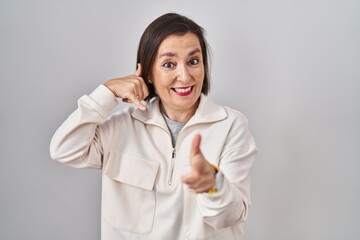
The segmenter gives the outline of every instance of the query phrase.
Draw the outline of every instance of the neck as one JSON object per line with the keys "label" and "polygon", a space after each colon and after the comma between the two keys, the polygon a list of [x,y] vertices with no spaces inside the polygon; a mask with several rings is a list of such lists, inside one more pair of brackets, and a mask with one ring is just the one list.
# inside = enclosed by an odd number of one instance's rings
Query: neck
{"label": "neck", "polygon": [[195,113],[199,103],[199,99],[191,108],[182,110],[171,109],[166,107],[161,101],[160,103],[161,111],[169,118],[174,121],[184,123],[188,122]]}

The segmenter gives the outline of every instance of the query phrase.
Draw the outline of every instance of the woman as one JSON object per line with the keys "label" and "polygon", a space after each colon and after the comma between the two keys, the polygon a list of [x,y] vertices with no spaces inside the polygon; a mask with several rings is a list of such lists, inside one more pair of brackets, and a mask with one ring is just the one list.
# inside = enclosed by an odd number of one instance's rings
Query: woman
{"label": "woman", "polygon": [[[72,167],[86,167],[102,169],[102,239],[167,239],[242,239],[243,235],[241,224],[246,218],[250,202],[250,170],[255,159],[256,147],[248,127],[247,120],[241,113],[213,102],[206,96],[209,90],[208,48],[203,34],[204,30],[193,21],[181,15],[171,13],[161,16],[150,24],[141,37],[137,57],[137,69],[133,75],[110,80],[101,85],[90,94],[79,98],[78,107],[55,133],[51,142],[50,151],[52,158]],[[123,109],[109,117],[110,112],[117,104],[116,97],[136,106]]]}

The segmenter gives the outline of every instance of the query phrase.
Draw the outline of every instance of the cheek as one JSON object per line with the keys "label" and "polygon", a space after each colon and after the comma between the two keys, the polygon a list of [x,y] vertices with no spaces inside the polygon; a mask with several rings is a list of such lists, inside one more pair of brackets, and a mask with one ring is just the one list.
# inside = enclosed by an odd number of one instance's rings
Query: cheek
{"label": "cheek", "polygon": [[153,84],[156,90],[157,89],[159,91],[163,91],[163,89],[168,89],[171,84],[171,82],[172,82],[168,76],[164,75],[159,75],[155,76],[155,77],[153,81]]}
{"label": "cheek", "polygon": [[194,76],[197,82],[202,82],[204,81],[205,73],[203,69],[199,69],[199,70],[194,72]]}
{"label": "cheek", "polygon": [[173,83],[176,78],[176,75],[172,72],[168,71],[170,72],[161,72],[156,75],[154,79],[156,79],[158,87],[165,87],[169,86]]}

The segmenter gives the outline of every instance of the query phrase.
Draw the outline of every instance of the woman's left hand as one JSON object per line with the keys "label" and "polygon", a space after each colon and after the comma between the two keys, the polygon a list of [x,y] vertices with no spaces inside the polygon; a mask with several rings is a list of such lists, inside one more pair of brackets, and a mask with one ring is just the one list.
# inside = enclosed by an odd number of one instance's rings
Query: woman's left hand
{"label": "woman's left hand", "polygon": [[197,193],[205,193],[210,191],[214,187],[215,179],[215,170],[213,166],[205,159],[200,149],[201,137],[198,133],[193,139],[191,151],[190,156],[191,171],[187,174],[182,177],[182,182]]}

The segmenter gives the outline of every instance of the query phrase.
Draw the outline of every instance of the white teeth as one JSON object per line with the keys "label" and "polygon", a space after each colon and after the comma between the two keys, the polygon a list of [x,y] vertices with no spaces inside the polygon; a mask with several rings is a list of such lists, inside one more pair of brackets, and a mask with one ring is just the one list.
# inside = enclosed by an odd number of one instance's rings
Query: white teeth
{"label": "white teeth", "polygon": [[189,88],[174,88],[175,91],[179,93],[185,93],[190,91],[191,89],[191,87],[187,87]]}

